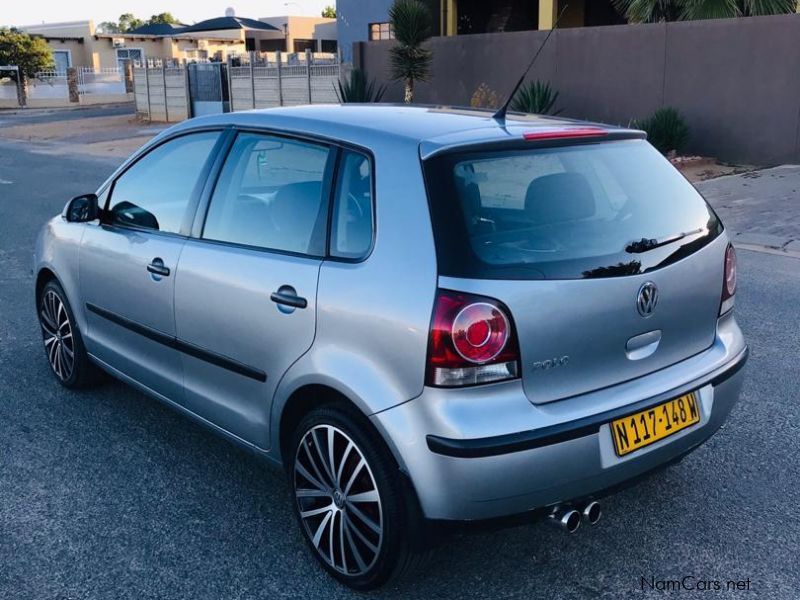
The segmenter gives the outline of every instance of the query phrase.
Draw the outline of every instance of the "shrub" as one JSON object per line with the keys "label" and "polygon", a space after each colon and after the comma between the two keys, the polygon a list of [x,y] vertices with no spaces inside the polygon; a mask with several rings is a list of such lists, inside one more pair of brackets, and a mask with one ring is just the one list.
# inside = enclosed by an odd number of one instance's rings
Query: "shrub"
{"label": "shrub", "polygon": [[547,83],[539,80],[523,85],[515,95],[510,105],[512,111],[537,114],[549,114],[554,115],[559,114],[562,110],[554,110],[554,106],[560,93],[556,91]]}
{"label": "shrub", "polygon": [[685,148],[689,138],[689,129],[684,119],[676,109],[670,107],[666,107],[657,110],[653,115],[646,119],[632,122],[632,126],[646,132],[650,143],[663,154],[674,152],[679,155]]}
{"label": "shrub", "polygon": [[340,103],[376,103],[381,101],[386,89],[384,85],[378,86],[374,81],[369,79],[364,71],[357,69],[353,69],[350,74],[349,78],[345,81],[338,81],[338,89],[335,90]]}
{"label": "shrub", "polygon": [[485,83],[481,83],[472,95],[470,102],[470,106],[474,108],[497,108],[500,103],[498,94]]}

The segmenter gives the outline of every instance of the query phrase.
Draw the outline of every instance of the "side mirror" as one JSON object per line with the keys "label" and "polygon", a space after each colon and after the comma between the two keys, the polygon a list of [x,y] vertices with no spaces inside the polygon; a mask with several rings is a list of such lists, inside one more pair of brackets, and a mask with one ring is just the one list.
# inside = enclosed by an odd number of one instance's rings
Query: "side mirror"
{"label": "side mirror", "polygon": [[66,206],[63,213],[64,218],[69,222],[89,222],[99,218],[98,197],[94,194],[85,194],[74,198],[69,201]]}

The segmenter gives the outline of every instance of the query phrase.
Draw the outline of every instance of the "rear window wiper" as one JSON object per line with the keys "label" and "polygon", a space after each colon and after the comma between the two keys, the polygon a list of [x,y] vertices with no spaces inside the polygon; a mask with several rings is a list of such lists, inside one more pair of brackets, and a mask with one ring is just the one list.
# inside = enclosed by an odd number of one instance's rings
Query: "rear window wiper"
{"label": "rear window wiper", "polygon": [[628,243],[624,250],[629,253],[641,253],[676,242],[688,236],[704,232],[705,228],[700,228],[692,231],[680,233],[662,238],[658,239],[654,238],[644,238]]}

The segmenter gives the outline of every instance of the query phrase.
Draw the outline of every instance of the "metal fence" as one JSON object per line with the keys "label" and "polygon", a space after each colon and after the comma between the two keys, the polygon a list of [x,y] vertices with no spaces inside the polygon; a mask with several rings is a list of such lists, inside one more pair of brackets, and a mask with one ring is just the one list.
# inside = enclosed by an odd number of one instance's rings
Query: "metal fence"
{"label": "metal fence", "polygon": [[125,94],[126,91],[123,70],[119,67],[94,69],[90,67],[80,67],[78,70],[78,85],[80,94],[110,95]]}
{"label": "metal fence", "polygon": [[19,106],[20,91],[19,86],[19,69],[17,66],[3,65],[0,68],[0,107],[7,108]]}
{"label": "metal fence", "polygon": [[134,87],[137,112],[151,120],[175,121],[204,114],[281,106],[337,102],[336,87],[341,74],[341,66],[334,55],[325,53],[284,54],[277,52],[231,57],[224,63],[205,62],[184,64],[152,60],[134,67]]}
{"label": "metal fence", "polygon": [[52,70],[37,72],[34,77],[28,80],[27,91],[27,97],[32,100],[41,99],[69,99],[69,94],[67,76],[66,74]]}

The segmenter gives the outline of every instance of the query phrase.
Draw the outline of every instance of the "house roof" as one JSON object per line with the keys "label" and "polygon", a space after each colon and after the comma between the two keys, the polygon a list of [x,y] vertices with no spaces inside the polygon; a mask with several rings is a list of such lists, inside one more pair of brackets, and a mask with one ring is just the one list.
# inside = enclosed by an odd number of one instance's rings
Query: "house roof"
{"label": "house roof", "polygon": [[138,27],[128,31],[126,33],[132,34],[153,35],[167,35],[180,33],[188,26],[185,24],[174,24],[159,23],[155,24],[149,24]]}
{"label": "house roof", "polygon": [[193,25],[182,28],[178,33],[184,33],[223,30],[242,29],[246,29],[270,31],[281,31],[278,28],[263,22],[252,19],[233,16],[235,17],[222,17],[214,18],[199,22]]}

